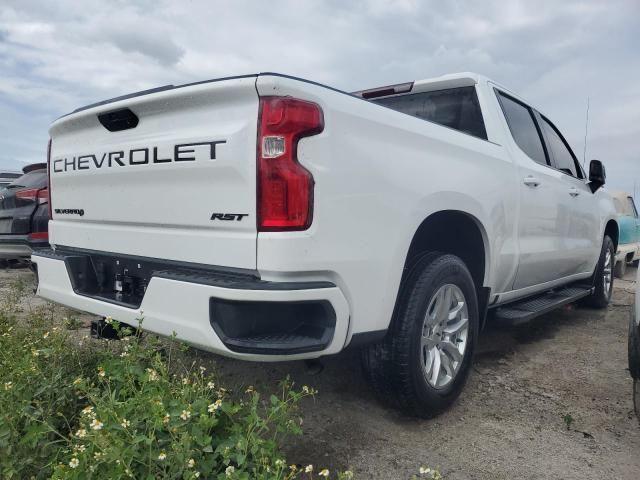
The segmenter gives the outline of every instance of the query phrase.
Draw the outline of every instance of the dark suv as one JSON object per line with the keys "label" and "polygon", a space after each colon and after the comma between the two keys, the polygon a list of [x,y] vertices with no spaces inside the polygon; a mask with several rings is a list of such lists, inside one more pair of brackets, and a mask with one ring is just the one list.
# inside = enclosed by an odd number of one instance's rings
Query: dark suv
{"label": "dark suv", "polygon": [[0,262],[4,263],[8,260],[28,259],[34,249],[48,247],[48,221],[49,217],[48,204],[48,177],[45,163],[37,163],[23,168],[23,175],[0,189]]}

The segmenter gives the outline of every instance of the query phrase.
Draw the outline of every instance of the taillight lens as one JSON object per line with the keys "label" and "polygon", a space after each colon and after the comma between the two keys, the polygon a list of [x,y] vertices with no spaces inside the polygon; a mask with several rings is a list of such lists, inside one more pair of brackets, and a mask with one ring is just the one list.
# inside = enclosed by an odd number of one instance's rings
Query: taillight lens
{"label": "taillight lens", "polygon": [[46,189],[48,196],[48,201],[49,219],[53,218],[52,217],[52,210],[51,187],[51,147],[52,143],[50,138],[49,140],[47,150],[47,164],[48,184],[48,188]]}
{"label": "taillight lens", "polygon": [[297,161],[297,144],[301,138],[319,134],[323,129],[323,113],[320,107],[314,103],[288,97],[260,97],[260,114],[258,138],[258,188],[257,197],[258,227],[259,231],[305,230],[311,225],[313,213],[313,176]]}
{"label": "taillight lens", "polygon": [[48,232],[44,231],[46,232],[34,232],[28,235],[31,240],[48,240]]}
{"label": "taillight lens", "polygon": [[22,206],[33,203],[43,204],[48,202],[48,189],[47,188],[43,189],[27,189],[16,191],[16,206]]}

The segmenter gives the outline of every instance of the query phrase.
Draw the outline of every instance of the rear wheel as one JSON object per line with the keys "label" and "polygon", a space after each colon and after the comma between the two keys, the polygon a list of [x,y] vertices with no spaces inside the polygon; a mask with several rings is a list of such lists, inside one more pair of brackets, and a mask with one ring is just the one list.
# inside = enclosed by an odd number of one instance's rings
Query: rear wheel
{"label": "rear wheel", "polygon": [[613,242],[609,236],[605,235],[603,242],[600,258],[595,270],[593,280],[594,292],[584,300],[590,306],[596,308],[606,308],[610,301],[613,288],[613,270],[615,259],[615,251]]}
{"label": "rear wheel", "polygon": [[471,276],[465,264],[456,255],[429,253],[418,260],[402,285],[395,313],[388,333],[383,341],[367,348],[363,353],[363,364],[366,376],[381,399],[411,415],[428,418],[445,410],[459,395],[468,377],[477,340],[479,320],[476,290]]}

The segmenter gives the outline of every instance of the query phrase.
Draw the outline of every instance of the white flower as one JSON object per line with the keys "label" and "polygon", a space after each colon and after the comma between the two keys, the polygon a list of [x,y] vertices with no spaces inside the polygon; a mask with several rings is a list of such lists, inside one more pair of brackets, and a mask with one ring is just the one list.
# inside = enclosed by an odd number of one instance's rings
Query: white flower
{"label": "white flower", "polygon": [[163,423],[169,423],[170,419],[170,415],[167,413],[166,413],[163,418]]}
{"label": "white flower", "polygon": [[228,466],[225,470],[225,473],[227,477],[231,477],[233,474],[235,470],[236,469],[232,466]]}
{"label": "white flower", "polygon": [[208,412],[211,413],[212,413],[219,409],[222,404],[222,400],[220,398],[213,403],[208,406]]}
{"label": "white flower", "polygon": [[158,460],[162,461],[166,459],[167,456],[165,452],[164,451],[160,451],[162,452],[158,455]]}
{"label": "white flower", "polygon": [[113,322],[113,318],[111,316],[107,316],[106,318],[105,316],[105,323],[108,324],[112,324]]}
{"label": "white flower", "polygon": [[286,464],[285,460],[281,459],[277,459],[275,462],[275,466],[279,468],[283,468]]}
{"label": "white flower", "polygon": [[185,377],[182,380],[182,384],[185,385],[189,384],[190,382],[189,378]]}
{"label": "white flower", "polygon": [[215,389],[215,383],[210,381],[209,383],[208,381],[207,388],[212,390]]}
{"label": "white flower", "polygon": [[97,368],[98,372],[98,376],[103,377],[105,376],[105,371],[103,367],[99,367]]}
{"label": "white flower", "polygon": [[70,468],[74,469],[78,467],[79,465],[79,460],[75,457],[71,459],[69,463]]}
{"label": "white flower", "polygon": [[43,335],[43,339],[47,339],[50,333],[48,332],[47,332]]}
{"label": "white flower", "polygon": [[103,423],[100,421],[94,418],[91,423],[90,425],[93,430],[101,430],[103,427]]}
{"label": "white flower", "polygon": [[5,390],[9,390],[13,388],[13,383],[10,381],[4,383],[4,388]]}
{"label": "white flower", "polygon": [[181,419],[185,421],[189,419],[191,416],[191,415],[190,411],[186,410],[183,410],[180,416]]}
{"label": "white flower", "polygon": [[84,415],[91,417],[95,416],[93,406],[87,406],[82,410],[81,414]]}
{"label": "white flower", "polygon": [[424,467],[420,467],[419,469],[419,473],[422,475],[431,473],[432,470],[430,468]]}
{"label": "white flower", "polygon": [[188,460],[187,465],[189,468],[193,468],[195,465],[195,460],[192,458]]}
{"label": "white flower", "polygon": [[201,373],[204,373],[206,371],[206,367],[202,366],[200,366],[199,369]]}
{"label": "white flower", "polygon": [[125,351],[121,353],[120,356],[121,357],[123,358],[128,356],[128,352]]}
{"label": "white flower", "polygon": [[305,467],[305,471],[306,473],[310,473],[313,472],[313,465],[310,464]]}
{"label": "white flower", "polygon": [[121,425],[124,428],[126,428],[130,426],[130,421],[125,418],[125,419],[122,420]]}
{"label": "white flower", "polygon": [[320,476],[324,477],[328,477],[329,475],[329,470],[327,469],[323,469],[317,474]]}
{"label": "white flower", "polygon": [[148,374],[149,381],[157,381],[159,378],[157,373],[154,369],[148,368],[145,370],[149,373]]}
{"label": "white flower", "polygon": [[79,438],[83,438],[85,437],[87,433],[85,429],[80,429],[74,434]]}
{"label": "white flower", "polygon": [[199,478],[200,476],[200,472],[194,472],[193,477],[195,478]]}

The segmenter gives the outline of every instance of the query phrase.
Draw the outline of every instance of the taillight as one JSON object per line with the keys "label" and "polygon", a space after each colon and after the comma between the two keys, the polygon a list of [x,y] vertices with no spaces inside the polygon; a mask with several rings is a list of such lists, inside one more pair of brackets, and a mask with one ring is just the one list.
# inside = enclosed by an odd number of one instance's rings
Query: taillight
{"label": "taillight", "polygon": [[258,231],[305,230],[311,225],[313,213],[313,190],[314,180],[311,174],[297,161],[297,144],[300,139],[320,133],[323,129],[323,112],[317,104],[288,97],[260,97],[260,114],[258,138],[258,190],[257,195]]}
{"label": "taillight", "polygon": [[48,193],[48,189],[47,188],[43,189],[28,189],[20,190],[16,191],[16,206],[23,206],[32,203],[42,204],[47,203],[49,198]]}
{"label": "taillight", "polygon": [[47,164],[48,186],[47,191],[48,197],[48,201],[49,219],[52,219],[52,210],[51,187],[51,162],[50,164],[51,156],[51,149],[52,143],[50,138],[49,140],[47,150]]}
{"label": "taillight", "polygon": [[34,232],[28,235],[31,240],[48,240],[48,232],[44,231],[46,232]]}

